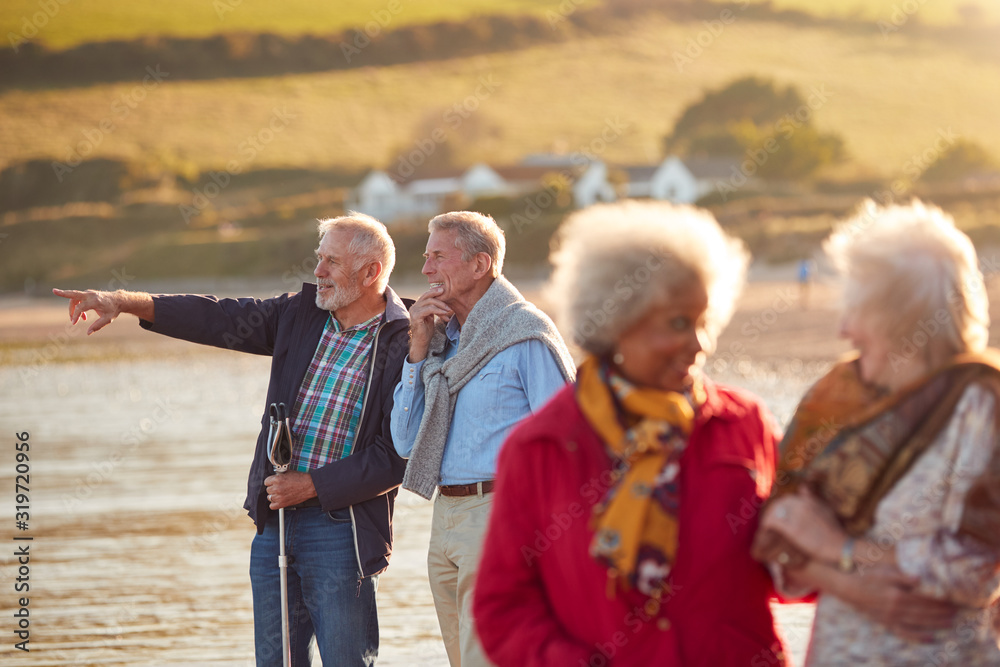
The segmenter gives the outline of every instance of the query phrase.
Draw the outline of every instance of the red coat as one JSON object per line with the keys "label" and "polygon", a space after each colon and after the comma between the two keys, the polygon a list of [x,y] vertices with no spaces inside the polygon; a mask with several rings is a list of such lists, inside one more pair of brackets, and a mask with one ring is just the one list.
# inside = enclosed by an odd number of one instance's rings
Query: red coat
{"label": "red coat", "polygon": [[475,591],[474,612],[479,637],[489,657],[501,667],[602,667],[608,665],[726,666],[757,667],[784,664],[784,651],[775,630],[769,604],[773,586],[765,569],[749,556],[761,504],[770,491],[776,464],[776,432],[765,406],[757,398],[741,390],[707,383],[708,400],[701,408],[682,460],[678,551],[672,575],[673,593],[654,614],[643,608],[644,597],[634,592],[609,598],[607,570],[588,555],[591,509],[610,486],[611,459],[576,403],[573,385],[559,392],[540,412],[524,421],[510,435],[500,452],[494,502]]}

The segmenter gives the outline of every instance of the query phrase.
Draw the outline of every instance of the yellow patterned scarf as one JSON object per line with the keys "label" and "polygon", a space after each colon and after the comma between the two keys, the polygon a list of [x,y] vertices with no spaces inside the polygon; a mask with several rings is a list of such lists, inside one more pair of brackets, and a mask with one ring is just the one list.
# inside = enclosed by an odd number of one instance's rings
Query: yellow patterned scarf
{"label": "yellow patterned scarf", "polygon": [[590,549],[591,555],[608,567],[609,579],[618,581],[625,590],[636,589],[647,595],[659,597],[676,555],[678,538],[679,462],[692,429],[696,407],[704,402],[704,387],[696,380],[690,395],[635,387],[613,372],[596,357],[588,357],[580,367],[577,382],[577,399],[584,414],[603,441],[608,451],[617,461],[613,485],[593,510],[592,523],[595,533]]}

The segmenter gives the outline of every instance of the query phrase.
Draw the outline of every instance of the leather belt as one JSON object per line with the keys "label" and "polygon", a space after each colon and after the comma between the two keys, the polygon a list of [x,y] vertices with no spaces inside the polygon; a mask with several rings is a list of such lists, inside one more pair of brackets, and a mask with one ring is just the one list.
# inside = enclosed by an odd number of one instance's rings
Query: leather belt
{"label": "leather belt", "polygon": [[321,507],[318,497],[314,497],[310,498],[295,505],[284,508],[286,509],[301,509],[309,507]]}
{"label": "leather belt", "polygon": [[439,493],[444,496],[454,497],[458,497],[482,495],[492,492],[494,485],[494,480],[486,481],[462,485],[439,486]]}

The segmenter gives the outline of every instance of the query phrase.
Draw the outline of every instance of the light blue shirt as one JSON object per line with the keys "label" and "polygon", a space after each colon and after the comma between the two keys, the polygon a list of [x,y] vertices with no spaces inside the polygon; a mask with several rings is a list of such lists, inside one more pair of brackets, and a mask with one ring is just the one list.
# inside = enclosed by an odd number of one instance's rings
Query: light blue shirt
{"label": "light blue shirt", "polygon": [[[553,354],[545,344],[538,340],[528,340],[504,349],[495,356],[459,391],[441,465],[441,485],[467,484],[494,479],[499,450],[509,431],[525,417],[539,410],[566,382]],[[409,459],[424,411],[425,389],[421,375],[423,360],[412,365],[407,358],[403,363],[402,378],[394,392],[394,405],[391,416],[391,432],[396,450],[401,457]],[[445,359],[453,357],[458,348],[460,329],[456,318],[451,318],[445,330],[447,338]]]}

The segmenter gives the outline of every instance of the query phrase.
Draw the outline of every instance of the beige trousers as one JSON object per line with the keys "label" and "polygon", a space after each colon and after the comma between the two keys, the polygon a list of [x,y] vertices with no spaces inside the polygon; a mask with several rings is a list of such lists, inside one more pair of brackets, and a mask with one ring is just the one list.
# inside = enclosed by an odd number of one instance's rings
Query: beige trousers
{"label": "beige trousers", "polygon": [[472,612],[473,593],[482,545],[487,527],[492,503],[492,494],[480,496],[452,497],[438,495],[434,503],[431,533],[428,555],[428,573],[438,619],[451,667],[487,667],[492,665],[484,654],[476,633]]}

